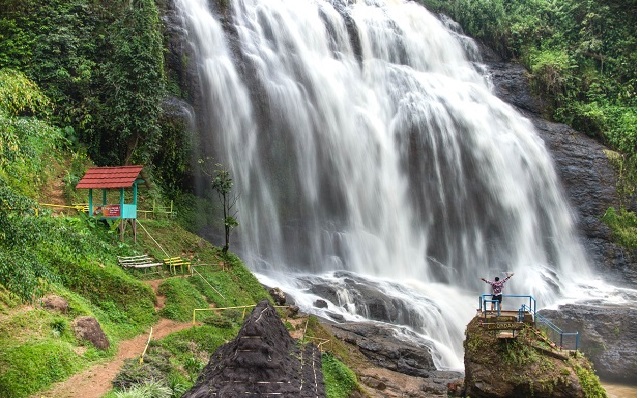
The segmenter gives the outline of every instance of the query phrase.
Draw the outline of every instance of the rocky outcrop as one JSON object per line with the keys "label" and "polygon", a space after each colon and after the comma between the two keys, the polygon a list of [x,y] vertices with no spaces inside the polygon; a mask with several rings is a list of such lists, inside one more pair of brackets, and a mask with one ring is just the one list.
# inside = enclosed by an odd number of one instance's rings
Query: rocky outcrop
{"label": "rocky outcrop", "polygon": [[[476,317],[467,326],[465,343],[465,379],[464,396],[488,398],[518,398],[522,397],[551,398],[567,398],[602,397],[607,396],[594,376],[589,363],[581,354],[565,352],[557,349],[548,342],[530,326],[518,331],[515,337],[506,339],[498,338],[495,331],[488,328],[481,317]],[[590,389],[588,395],[583,386],[583,382]]]}
{"label": "rocky outcrop", "polygon": [[360,351],[378,366],[410,375],[426,377],[430,376],[436,369],[432,359],[430,348],[425,345],[417,343],[418,339],[411,343],[408,339],[399,339],[396,334],[397,329],[389,325],[368,323],[352,323],[332,325],[333,334],[338,338],[348,343],[356,345]]}
{"label": "rocky outcrop", "polygon": [[290,336],[275,310],[265,299],[258,304],[244,323],[236,338],[232,341],[219,347],[213,354],[192,389],[185,394],[182,398],[202,398],[214,396],[226,397],[255,396],[309,397],[325,397],[320,354],[315,345],[311,344],[301,347]]}
{"label": "rocky outcrop", "polygon": [[[301,278],[300,281],[307,283],[306,289],[323,298],[318,301],[327,301],[336,306],[348,307],[346,301],[340,298],[339,290],[348,292],[353,311],[357,314],[371,320],[405,325],[412,327],[421,327],[418,320],[422,318],[409,306],[403,301],[386,294],[383,286],[375,285],[372,281],[361,278],[357,274],[345,271],[335,271],[334,276],[338,278],[344,278],[345,285],[339,287],[328,282],[322,278],[309,276]],[[316,303],[315,306],[319,308],[328,308],[321,303]],[[334,314],[327,314],[335,320],[340,321]]]}
{"label": "rocky outcrop", "polygon": [[553,157],[557,171],[568,199],[576,213],[577,226],[591,262],[598,269],[603,271],[618,284],[635,286],[637,279],[637,253],[630,253],[614,243],[611,230],[600,220],[609,206],[616,206],[621,200],[629,202],[622,204],[633,210],[635,198],[620,198],[616,191],[617,177],[614,169],[605,154],[606,147],[584,133],[576,131],[564,124],[551,122],[545,119],[549,107],[539,98],[531,94],[526,69],[521,65],[502,61],[490,49],[483,47],[483,58],[486,62],[492,76],[495,94],[501,99],[517,108],[531,121]]}
{"label": "rocky outcrop", "polygon": [[[461,373],[453,371],[438,371],[433,362],[431,349],[410,331],[383,324],[368,323],[356,323],[336,324],[328,326],[334,336],[348,344],[355,346],[363,354],[376,366],[411,377],[405,378],[408,384],[414,385],[412,395],[396,395],[422,397],[441,396],[447,392],[447,385],[462,377]],[[404,389],[397,383],[392,382],[398,378],[389,375],[385,376],[383,372],[366,372],[361,372],[361,377],[364,383],[375,389],[383,391],[388,389],[386,396],[394,396],[389,391],[397,391],[408,394],[408,390]]]}
{"label": "rocky outcrop", "polygon": [[637,312],[636,308],[605,306],[594,305],[590,306],[564,305],[555,310],[543,310],[539,313],[564,331],[578,331],[580,335],[580,349],[590,359],[600,378],[606,380],[624,383],[635,383],[637,379]]}
{"label": "rocky outcrop", "polygon": [[77,317],[73,322],[72,327],[78,340],[85,340],[90,342],[95,347],[102,350],[108,349],[110,345],[106,335],[95,318],[88,316]]}

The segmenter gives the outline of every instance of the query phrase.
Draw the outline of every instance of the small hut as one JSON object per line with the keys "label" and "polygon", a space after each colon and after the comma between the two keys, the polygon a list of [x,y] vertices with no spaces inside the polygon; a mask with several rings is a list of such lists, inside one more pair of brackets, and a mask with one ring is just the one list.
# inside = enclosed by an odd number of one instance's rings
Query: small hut
{"label": "small hut", "polygon": [[[137,205],[138,183],[145,181],[139,176],[144,166],[136,165],[131,166],[109,167],[96,167],[90,168],[76,186],[77,189],[89,189],[88,202],[88,215],[95,218],[111,220],[120,219],[120,235],[123,240],[125,227],[127,222],[132,223],[134,238],[134,242],[137,238]],[[119,203],[108,203],[107,191],[116,189],[119,190]],[[102,189],[102,199],[101,204],[94,203],[93,189]],[[133,203],[125,203],[125,189],[133,189]]]}

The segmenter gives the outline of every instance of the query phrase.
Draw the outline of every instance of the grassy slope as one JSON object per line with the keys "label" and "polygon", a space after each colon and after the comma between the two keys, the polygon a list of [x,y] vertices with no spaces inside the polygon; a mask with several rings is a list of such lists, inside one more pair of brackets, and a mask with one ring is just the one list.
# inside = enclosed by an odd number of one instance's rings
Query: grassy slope
{"label": "grassy slope", "polygon": [[[0,390],[0,396],[25,397],[94,363],[112,357],[119,341],[140,333],[162,316],[178,320],[190,320],[193,308],[208,307],[210,302],[220,306],[252,304],[268,295],[249,271],[233,255],[224,272],[220,266],[222,262],[218,249],[194,235],[185,231],[172,221],[149,221],[141,223],[154,240],[140,228],[139,238],[135,244],[129,235],[122,244],[109,234],[105,234],[113,252],[98,253],[101,263],[81,262],[74,264],[55,260],[52,253],[51,267],[60,269],[61,281],[47,286],[45,295],[56,294],[69,300],[69,311],[63,314],[44,309],[38,299],[31,305],[20,304],[4,288],[0,290]],[[163,259],[164,253],[155,242],[159,243],[171,256],[181,254],[192,258],[195,263],[212,264],[197,267],[198,273],[206,277],[206,283],[199,275],[187,278],[166,278],[161,287],[168,294],[167,306],[159,315],[153,310],[154,298],[151,289],[140,280],[151,276],[137,271],[126,271],[117,266],[115,255],[127,255],[145,252]],[[96,316],[112,344],[109,350],[102,352],[75,338],[70,326],[73,320],[80,315]],[[224,299],[214,292],[210,285],[224,295]],[[49,242],[52,247],[59,247],[53,242]],[[106,228],[99,225],[93,228]]]}

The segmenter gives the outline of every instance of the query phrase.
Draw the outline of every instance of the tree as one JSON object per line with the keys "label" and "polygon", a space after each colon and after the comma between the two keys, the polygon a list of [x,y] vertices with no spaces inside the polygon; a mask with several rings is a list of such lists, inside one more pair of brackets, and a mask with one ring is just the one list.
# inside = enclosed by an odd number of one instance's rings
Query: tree
{"label": "tree", "polygon": [[225,255],[229,248],[230,235],[231,231],[234,227],[238,226],[238,222],[236,218],[237,212],[235,205],[239,197],[239,195],[233,193],[233,181],[228,170],[221,163],[216,163],[213,172],[209,172],[206,168],[206,164],[209,159],[205,160],[200,159],[198,162],[202,167],[203,171],[211,180],[211,187],[217,192],[223,211],[223,215],[222,220],[224,224],[225,236],[225,243],[222,250]]}

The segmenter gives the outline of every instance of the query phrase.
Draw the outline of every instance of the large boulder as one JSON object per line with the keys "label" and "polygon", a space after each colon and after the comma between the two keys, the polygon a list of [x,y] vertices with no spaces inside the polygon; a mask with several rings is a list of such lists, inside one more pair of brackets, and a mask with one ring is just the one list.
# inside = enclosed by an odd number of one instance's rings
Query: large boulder
{"label": "large boulder", "polygon": [[54,311],[57,311],[61,313],[66,314],[68,310],[69,306],[67,300],[59,296],[55,295],[50,295],[42,298],[41,303],[44,308]]}
{"label": "large boulder", "polygon": [[80,340],[88,341],[95,347],[102,350],[108,349],[110,345],[106,335],[102,329],[99,323],[95,318],[88,316],[82,316],[77,318],[73,321],[72,326],[76,336]]}
{"label": "large boulder", "polygon": [[289,334],[275,310],[265,299],[257,305],[245,322],[234,340],[219,347],[212,355],[209,362],[203,370],[192,389],[185,394],[182,398],[202,398],[214,396],[227,397],[254,396],[315,397],[325,397],[323,376],[321,370],[321,358],[318,349],[312,344],[301,347]]}
{"label": "large boulder", "polygon": [[[346,307],[346,303],[341,297],[341,293],[347,295],[353,303],[351,310],[361,316],[376,321],[407,325],[411,327],[420,327],[416,320],[421,319],[420,315],[403,301],[389,296],[385,291],[385,287],[360,277],[356,274],[345,271],[338,271],[333,274],[337,278],[344,278],[345,285],[339,287],[322,278],[309,276],[300,279],[300,281],[308,284],[305,288],[310,292],[322,297],[323,301],[329,302],[336,306]],[[319,308],[328,308],[319,303],[314,305]]]}
{"label": "large boulder", "polygon": [[516,398],[525,397],[548,398],[587,398],[587,392],[583,389],[582,382],[588,383],[588,388],[592,389],[589,396],[606,396],[593,393],[606,394],[594,375],[589,362],[580,354],[562,351],[548,341],[530,325],[508,338],[499,338],[495,330],[491,330],[481,317],[476,317],[467,326],[465,343],[465,381],[464,396],[488,398]]}
{"label": "large boulder", "polygon": [[428,377],[436,368],[433,362],[431,350],[426,344],[419,343],[420,339],[416,338],[413,342],[408,338],[400,339],[398,329],[388,325],[365,322],[352,322],[348,323],[331,325],[332,333],[338,338],[350,344],[357,346],[362,353],[378,366],[395,371],[414,376]]}

